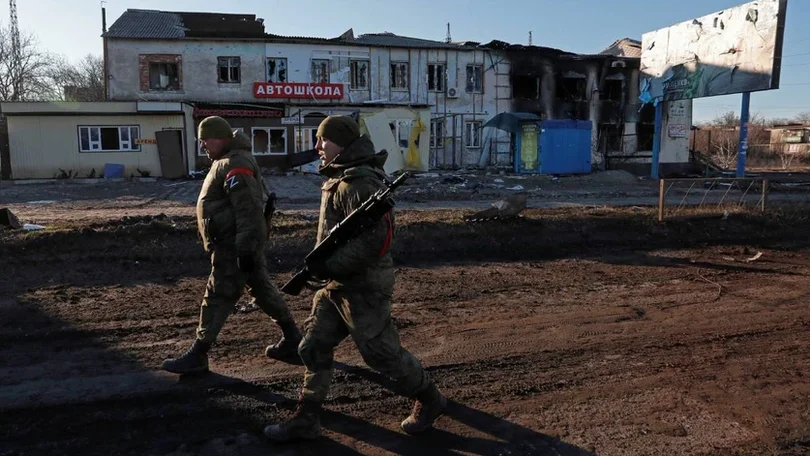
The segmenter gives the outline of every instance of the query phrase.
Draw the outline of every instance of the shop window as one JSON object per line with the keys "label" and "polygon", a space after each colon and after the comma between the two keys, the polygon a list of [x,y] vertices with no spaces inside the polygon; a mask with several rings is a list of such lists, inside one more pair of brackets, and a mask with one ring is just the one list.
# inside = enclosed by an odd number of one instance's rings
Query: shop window
{"label": "shop window", "polygon": [[253,127],[251,137],[252,149],[253,155],[287,155],[287,145],[286,136],[287,128],[257,127]]}

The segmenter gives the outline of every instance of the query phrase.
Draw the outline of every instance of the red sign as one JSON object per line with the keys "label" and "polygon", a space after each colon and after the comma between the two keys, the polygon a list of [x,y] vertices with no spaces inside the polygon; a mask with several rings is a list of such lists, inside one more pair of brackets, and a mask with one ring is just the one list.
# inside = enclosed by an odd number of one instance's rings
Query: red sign
{"label": "red sign", "polygon": [[218,116],[225,117],[262,117],[264,118],[283,117],[283,110],[261,110],[239,109],[217,109],[195,108],[193,114],[194,117]]}
{"label": "red sign", "polygon": [[291,98],[304,99],[308,98],[321,99],[343,99],[344,89],[343,84],[331,83],[272,83],[254,82],[254,98]]}

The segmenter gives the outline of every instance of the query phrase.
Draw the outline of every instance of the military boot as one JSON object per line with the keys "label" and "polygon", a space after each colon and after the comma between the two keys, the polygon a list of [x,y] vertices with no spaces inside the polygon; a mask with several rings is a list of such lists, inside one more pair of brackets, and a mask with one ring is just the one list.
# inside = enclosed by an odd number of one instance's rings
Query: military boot
{"label": "military boot", "polygon": [[211,349],[211,344],[197,339],[189,349],[179,357],[171,359],[166,359],[162,364],[162,369],[177,374],[190,374],[207,372],[209,368],[207,353]]}
{"label": "military boot", "polygon": [[294,321],[291,319],[284,321],[279,321],[279,325],[282,330],[283,336],[277,343],[267,346],[265,350],[265,356],[270,358],[283,360],[287,359],[291,359],[301,362],[298,353],[298,346],[302,340],[302,335]]}
{"label": "military boot", "polygon": [[300,398],[295,411],[289,419],[281,423],[266,426],[264,430],[264,434],[273,441],[280,442],[286,442],[300,439],[309,440],[313,440],[319,437],[322,432],[319,416],[321,409],[321,403]]}
{"label": "military boot", "polygon": [[409,434],[415,434],[429,429],[437,418],[443,413],[447,405],[447,399],[432,382],[429,387],[416,396],[416,400],[411,415],[406,418],[401,424],[402,429]]}

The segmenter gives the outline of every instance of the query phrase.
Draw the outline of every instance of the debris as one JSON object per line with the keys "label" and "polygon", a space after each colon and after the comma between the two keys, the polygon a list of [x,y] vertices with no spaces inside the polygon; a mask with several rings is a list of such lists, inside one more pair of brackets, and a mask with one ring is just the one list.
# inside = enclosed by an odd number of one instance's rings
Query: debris
{"label": "debris", "polygon": [[451,176],[444,178],[442,181],[443,184],[463,184],[465,181],[465,179],[459,176]]}
{"label": "debris", "polygon": [[504,180],[502,179],[494,179],[493,182],[496,183],[504,183]]}
{"label": "debris", "polygon": [[27,231],[33,231],[44,230],[45,226],[34,224],[23,224],[23,229]]}
{"label": "debris", "polygon": [[508,188],[506,189],[509,190],[516,191],[520,191],[524,190],[524,187],[521,185],[516,185],[516,186]]}
{"label": "debris", "polygon": [[54,200],[38,200],[36,201],[30,201],[25,204],[52,204],[57,202]]}
{"label": "debris", "polygon": [[492,204],[492,207],[464,217],[465,221],[470,222],[476,222],[500,219],[507,219],[517,217],[526,207],[527,195],[524,193],[511,196],[505,199]]}
{"label": "debris", "polygon": [[21,225],[17,217],[12,213],[10,209],[6,208],[2,208],[0,211],[0,226],[1,226],[13,229],[20,229]]}
{"label": "debris", "polygon": [[761,252],[757,252],[757,254],[752,257],[745,260],[745,262],[746,262],[750,263],[755,261],[762,257],[763,253],[763,252],[759,251]]}
{"label": "debris", "polygon": [[235,305],[234,313],[250,313],[259,310],[259,308],[254,299],[252,301],[245,303],[241,301]]}

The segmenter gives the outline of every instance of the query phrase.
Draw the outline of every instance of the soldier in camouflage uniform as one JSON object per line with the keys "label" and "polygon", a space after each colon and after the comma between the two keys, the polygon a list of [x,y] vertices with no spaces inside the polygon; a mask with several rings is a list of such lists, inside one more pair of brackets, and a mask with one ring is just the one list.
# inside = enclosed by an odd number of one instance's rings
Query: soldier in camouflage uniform
{"label": "soldier in camouflage uniform", "polygon": [[212,268],[202,302],[197,336],[194,345],[178,358],[164,360],[162,368],[170,372],[184,374],[208,371],[208,352],[246,286],[259,308],[273,319],[282,329],[283,339],[265,349],[265,356],[280,359],[295,356],[301,335],[284,299],[269,278],[264,252],[266,241],[266,223],[263,213],[263,197],[264,185],[259,167],[251,152],[251,144],[246,134],[240,130],[234,133],[227,121],[219,117],[208,117],[199,124],[198,137],[213,164],[205,179],[197,203],[196,212],[199,234],[206,252],[210,254]]}
{"label": "soldier in camouflage uniform", "polygon": [[[291,418],[284,422],[267,426],[263,432],[274,441],[317,438],[321,432],[319,417],[322,403],[327,396],[333,371],[333,351],[346,336],[351,336],[366,363],[372,368],[395,380],[398,393],[416,400],[412,413],[400,424],[407,433],[416,433],[428,429],[445,408],[447,400],[429,378],[418,360],[401,346],[397,330],[391,316],[391,302],[395,280],[391,249],[394,231],[394,212],[389,212],[371,229],[342,247],[321,265],[310,265],[317,277],[329,279],[326,285],[315,294],[311,314],[305,324],[305,335],[299,347],[299,353],[306,367],[303,385],[296,410]],[[385,174],[383,167],[388,152],[375,153],[374,145],[366,135],[361,136],[358,124],[350,117],[330,116],[322,122],[317,132],[317,145],[322,161],[320,173],[329,179],[323,185],[317,241],[321,240],[327,232],[384,185]]]}

